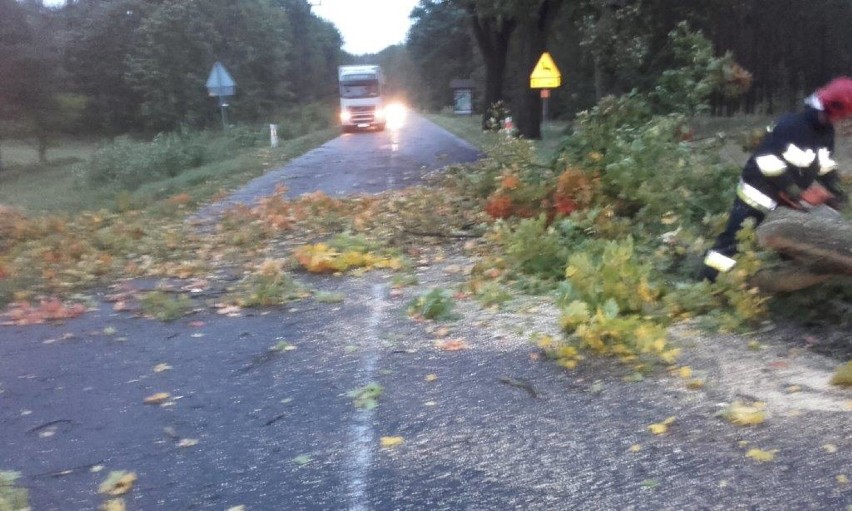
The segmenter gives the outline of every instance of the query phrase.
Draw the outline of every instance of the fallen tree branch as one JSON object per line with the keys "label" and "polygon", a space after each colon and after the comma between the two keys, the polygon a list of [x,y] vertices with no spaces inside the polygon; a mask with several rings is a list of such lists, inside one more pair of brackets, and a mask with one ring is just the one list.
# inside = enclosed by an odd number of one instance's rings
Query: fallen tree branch
{"label": "fallen tree branch", "polygon": [[403,229],[402,232],[408,234],[416,236],[431,237],[435,237],[453,239],[476,238],[481,238],[484,234],[465,234],[461,233],[451,234],[436,232],[422,232],[405,229]]}

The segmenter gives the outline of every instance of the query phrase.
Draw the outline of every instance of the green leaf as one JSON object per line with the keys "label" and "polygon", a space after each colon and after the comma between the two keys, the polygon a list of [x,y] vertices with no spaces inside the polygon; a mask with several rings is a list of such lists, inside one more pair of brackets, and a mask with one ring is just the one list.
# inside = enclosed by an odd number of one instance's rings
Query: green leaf
{"label": "green leaf", "polygon": [[574,300],[565,308],[565,313],[571,320],[579,322],[587,320],[590,317],[588,305],[584,302],[579,300]]}
{"label": "green leaf", "polygon": [[603,305],[603,312],[606,318],[612,319],[618,316],[620,309],[617,303],[613,298],[609,298]]}

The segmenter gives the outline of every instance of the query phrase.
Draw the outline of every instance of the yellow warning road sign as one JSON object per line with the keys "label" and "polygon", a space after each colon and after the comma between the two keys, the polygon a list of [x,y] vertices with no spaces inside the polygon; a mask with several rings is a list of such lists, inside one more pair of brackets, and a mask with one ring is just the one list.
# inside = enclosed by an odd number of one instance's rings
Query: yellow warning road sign
{"label": "yellow warning road sign", "polygon": [[546,89],[557,88],[561,86],[561,74],[552,58],[548,52],[544,52],[541,56],[530,76],[530,88]]}

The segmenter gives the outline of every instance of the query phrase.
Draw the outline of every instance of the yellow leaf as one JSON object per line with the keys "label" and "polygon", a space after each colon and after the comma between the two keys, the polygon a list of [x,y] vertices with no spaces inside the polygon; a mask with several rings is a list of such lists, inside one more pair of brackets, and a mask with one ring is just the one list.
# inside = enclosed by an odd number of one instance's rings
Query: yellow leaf
{"label": "yellow leaf", "polygon": [[400,436],[385,436],[380,438],[380,443],[381,447],[386,448],[393,448],[402,445],[404,442],[404,438]]}
{"label": "yellow leaf", "polygon": [[697,390],[703,388],[705,383],[703,380],[699,379],[691,379],[693,380],[689,380],[686,384],[686,387],[691,390]]}
{"label": "yellow leaf", "polygon": [[438,378],[439,377],[435,374],[429,374],[425,376],[425,381],[429,382],[433,382],[437,380]]}
{"label": "yellow leaf", "polygon": [[836,476],[836,480],[838,484],[844,485],[849,484],[849,480],[847,476],[844,474],[840,474]]}
{"label": "yellow leaf", "polygon": [[734,401],[722,414],[727,420],[733,424],[741,426],[750,426],[760,424],[765,421],[765,414],[762,409],[762,403],[755,403],[750,406],[738,401]]}
{"label": "yellow leaf", "polygon": [[159,373],[172,369],[172,368],[173,367],[168,364],[164,363],[161,363],[156,365],[153,369],[154,373]]}
{"label": "yellow leaf", "polygon": [[561,359],[559,360],[558,360],[557,364],[565,368],[570,370],[576,368],[578,364],[577,360],[571,359]]}
{"label": "yellow leaf", "polygon": [[839,366],[835,371],[830,381],[830,384],[840,386],[852,386],[852,360],[843,365]]}
{"label": "yellow leaf", "polygon": [[665,434],[668,430],[669,426],[675,422],[676,418],[672,416],[659,423],[652,424],[647,427],[654,435],[660,435]]}
{"label": "yellow leaf", "polygon": [[170,393],[160,392],[149,396],[144,399],[143,402],[144,404],[153,405],[162,404],[170,398]]}
{"label": "yellow leaf", "polygon": [[759,463],[766,462],[772,462],[775,458],[775,454],[777,450],[768,451],[756,448],[753,448],[748,450],[745,456],[754,460]]}
{"label": "yellow leaf", "polygon": [[821,447],[829,454],[833,454],[837,452],[838,448],[833,444],[827,443],[829,444],[825,444]]}
{"label": "yellow leaf", "polygon": [[120,498],[116,499],[111,499],[103,503],[99,508],[100,511],[125,511],[126,507],[123,499]]}
{"label": "yellow leaf", "polygon": [[639,452],[642,448],[640,444],[634,444],[629,448],[630,452],[635,453]]}
{"label": "yellow leaf", "polygon": [[671,349],[665,351],[660,354],[660,358],[666,363],[670,364],[674,362],[680,353],[680,348],[675,348]]}
{"label": "yellow leaf", "polygon": [[101,483],[98,490],[99,493],[114,496],[119,496],[125,494],[131,490],[137,478],[136,474],[132,472],[120,471],[112,471],[104,482]]}
{"label": "yellow leaf", "polygon": [[678,376],[683,379],[690,379],[692,376],[693,372],[691,367],[689,366],[683,366],[678,369]]}

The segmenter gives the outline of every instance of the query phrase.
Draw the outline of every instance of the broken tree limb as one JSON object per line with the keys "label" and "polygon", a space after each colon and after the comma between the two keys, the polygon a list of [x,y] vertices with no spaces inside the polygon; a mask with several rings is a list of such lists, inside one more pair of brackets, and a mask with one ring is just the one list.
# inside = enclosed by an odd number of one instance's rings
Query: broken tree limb
{"label": "broken tree limb", "polygon": [[831,274],[826,274],[812,273],[802,266],[786,262],[778,266],[762,269],[750,278],[749,283],[767,292],[776,293],[793,292],[827,282],[837,277]]}
{"label": "broken tree limb", "polygon": [[797,211],[785,208],[779,208],[769,213],[757,230],[758,243],[765,248],[773,250],[790,258],[807,272],[817,274],[852,275],[852,225],[831,209],[822,205],[807,212]]}

